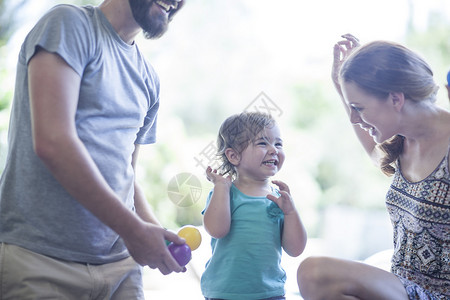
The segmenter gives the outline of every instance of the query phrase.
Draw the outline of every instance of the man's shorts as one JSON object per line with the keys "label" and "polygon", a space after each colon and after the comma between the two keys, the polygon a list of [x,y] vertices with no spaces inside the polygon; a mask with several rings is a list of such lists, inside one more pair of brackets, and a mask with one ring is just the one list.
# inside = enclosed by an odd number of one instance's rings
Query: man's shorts
{"label": "man's shorts", "polygon": [[130,257],[117,262],[100,265],[77,263],[65,261],[42,255],[14,245],[1,243],[0,248],[0,299],[4,300],[15,299],[25,300],[30,299],[72,299],[76,300],[93,299],[113,299],[117,300],[130,299],[144,299],[141,267]]}

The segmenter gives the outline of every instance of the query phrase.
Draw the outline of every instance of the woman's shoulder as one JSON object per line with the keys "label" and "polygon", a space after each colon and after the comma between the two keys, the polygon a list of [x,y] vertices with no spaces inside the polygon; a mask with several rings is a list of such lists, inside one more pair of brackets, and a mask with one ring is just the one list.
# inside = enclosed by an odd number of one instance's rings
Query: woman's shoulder
{"label": "woman's shoulder", "polygon": [[450,111],[443,109],[440,115],[437,116],[438,121],[437,125],[435,129],[436,135],[435,141],[434,143],[435,147],[439,148],[442,153],[442,151],[446,151],[448,152],[450,145]]}
{"label": "woman's shoulder", "polygon": [[450,112],[446,110],[442,119],[443,121],[439,123],[440,125],[438,131],[440,133],[436,141],[435,145],[436,149],[436,153],[438,153],[438,159],[441,158],[441,163],[438,167],[445,171],[447,177],[449,176],[450,164]]}

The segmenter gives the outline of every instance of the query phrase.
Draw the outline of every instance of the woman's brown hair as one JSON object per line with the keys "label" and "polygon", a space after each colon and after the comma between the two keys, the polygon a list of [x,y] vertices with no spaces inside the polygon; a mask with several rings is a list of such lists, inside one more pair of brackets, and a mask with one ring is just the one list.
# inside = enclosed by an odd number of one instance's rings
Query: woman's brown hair
{"label": "woman's brown hair", "polygon": [[[435,101],[438,88],[433,78],[433,73],[429,65],[417,54],[405,47],[396,43],[384,41],[375,41],[362,46],[349,56],[347,60],[344,62],[340,71],[340,80],[346,82],[352,82],[356,84],[366,92],[380,99],[387,99],[390,93],[395,92],[403,93],[406,100],[417,102],[425,100]],[[403,137],[398,135],[378,145],[378,148],[385,154],[381,159],[381,169],[385,174],[390,175],[395,174],[395,164],[399,156],[403,150]]]}

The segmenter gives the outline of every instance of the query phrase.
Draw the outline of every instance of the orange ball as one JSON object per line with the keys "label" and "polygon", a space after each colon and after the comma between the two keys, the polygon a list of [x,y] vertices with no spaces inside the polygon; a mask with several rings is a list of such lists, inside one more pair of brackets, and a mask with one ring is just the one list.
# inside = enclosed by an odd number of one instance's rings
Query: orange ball
{"label": "orange ball", "polygon": [[193,252],[195,250],[200,246],[202,238],[200,233],[198,229],[193,226],[189,225],[188,225],[181,227],[177,234],[186,240],[186,244],[190,247]]}

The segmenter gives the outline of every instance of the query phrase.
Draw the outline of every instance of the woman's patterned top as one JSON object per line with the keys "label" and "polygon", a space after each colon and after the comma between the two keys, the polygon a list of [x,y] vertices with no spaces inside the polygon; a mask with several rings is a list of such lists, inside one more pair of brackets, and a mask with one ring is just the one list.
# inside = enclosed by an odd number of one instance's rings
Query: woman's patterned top
{"label": "woman's patterned top", "polygon": [[439,165],[428,177],[421,181],[413,183],[404,178],[401,172],[400,163],[386,198],[386,203],[394,230],[394,252],[391,270],[396,275],[409,280],[435,294],[438,299],[449,299],[450,295],[450,192],[449,152]]}

